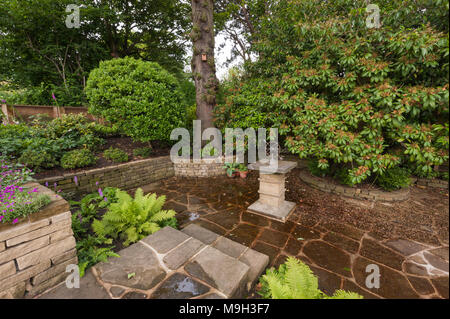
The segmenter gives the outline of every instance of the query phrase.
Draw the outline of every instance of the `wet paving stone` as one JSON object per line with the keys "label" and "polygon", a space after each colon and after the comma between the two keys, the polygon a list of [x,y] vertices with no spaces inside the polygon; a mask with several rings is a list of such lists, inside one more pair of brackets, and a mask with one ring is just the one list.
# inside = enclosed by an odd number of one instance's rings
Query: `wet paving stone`
{"label": "wet paving stone", "polygon": [[291,237],[288,241],[284,249],[284,251],[288,254],[292,256],[296,256],[300,251],[302,246],[303,246],[303,242],[298,240]]}
{"label": "wet paving stone", "polygon": [[186,206],[172,201],[168,202],[164,205],[164,209],[169,210],[173,210],[178,213],[180,213],[184,212],[187,208]]}
{"label": "wet paving stone", "polygon": [[240,221],[240,215],[238,212],[234,211],[223,211],[225,212],[221,212],[207,215],[203,218],[214,223],[228,230],[232,229],[238,225]]}
{"label": "wet paving stone", "polygon": [[418,298],[419,296],[412,288],[409,282],[404,275],[380,264],[377,264],[363,257],[357,257],[354,263],[353,269],[353,274],[356,281],[360,286],[365,287],[368,274],[366,271],[368,265],[374,264],[378,266],[380,271],[380,288],[367,288],[372,292],[385,298],[398,299],[409,299]]}
{"label": "wet paving stone", "polygon": [[179,225],[182,226],[189,223],[194,221],[200,218],[201,216],[201,214],[197,212],[187,211],[184,212],[179,214],[178,214],[175,216],[177,220]]}
{"label": "wet paving stone", "polygon": [[351,268],[350,259],[349,255],[324,242],[318,241],[313,241],[305,244],[303,249],[303,253],[314,262],[318,265],[326,269],[329,269],[334,272],[348,277],[351,277],[349,270]]}
{"label": "wet paving stone", "polygon": [[328,295],[332,295],[336,290],[340,289],[341,281],[341,277],[335,274],[320,268],[312,266],[310,266],[310,267],[314,274],[318,277],[319,289]]}
{"label": "wet paving stone", "polygon": [[252,225],[245,224],[241,224],[238,226],[225,236],[239,243],[249,247],[254,240],[255,240],[258,235],[260,231],[260,228]]}
{"label": "wet paving stone", "polygon": [[345,250],[351,253],[355,253],[358,251],[359,247],[359,242],[356,241],[344,236],[337,233],[331,232],[330,232],[325,235],[323,239],[329,243],[335,246]]}
{"label": "wet paving stone", "polygon": [[402,270],[402,264],[404,260],[404,257],[386,248],[377,242],[373,240],[364,238],[362,242],[362,246],[360,251],[360,255],[361,255],[374,260],[378,262],[398,270]]}
{"label": "wet paving stone", "polygon": [[259,215],[254,214],[249,212],[243,212],[242,217],[242,221],[245,222],[258,226],[263,226],[261,227],[268,226],[269,226],[269,219],[266,218]]}
{"label": "wet paving stone", "polygon": [[438,256],[437,256],[426,251],[423,255],[424,255],[425,259],[434,267],[438,269],[448,273],[449,271],[449,263],[443,259]]}
{"label": "wet paving stone", "polygon": [[147,295],[146,294],[134,291],[133,291],[126,294],[121,298],[124,299],[146,299],[147,297]]}
{"label": "wet paving stone", "polygon": [[435,293],[435,291],[428,279],[419,277],[411,276],[407,277],[412,286],[416,291],[417,292],[422,295],[429,295]]}
{"label": "wet paving stone", "polygon": [[448,262],[449,260],[449,247],[440,247],[442,248],[438,248],[430,250],[429,251],[429,252],[443,259]]}
{"label": "wet paving stone", "polygon": [[283,248],[284,247],[289,237],[289,235],[285,233],[280,232],[267,229],[264,229],[262,233],[257,240],[262,241],[278,247]]}
{"label": "wet paving stone", "polygon": [[384,243],[387,246],[397,251],[401,254],[405,256],[408,256],[414,254],[427,248],[427,247],[421,244],[413,242],[408,240],[402,239],[396,239],[394,240],[389,240]]}
{"label": "wet paving stone", "polygon": [[294,228],[296,225],[294,222],[290,221],[289,220],[284,223],[278,221],[272,220],[270,222],[270,228],[274,230],[286,233],[291,233]]}
{"label": "wet paving stone", "polygon": [[443,298],[449,299],[449,278],[448,276],[446,277],[440,277],[431,279],[432,283],[436,289]]}
{"label": "wet paving stone", "polygon": [[327,229],[343,235],[358,241],[361,239],[365,232],[361,230],[351,226],[339,223],[335,223],[325,222],[321,224],[321,226]]}
{"label": "wet paving stone", "polygon": [[199,296],[205,294],[209,291],[208,287],[195,280],[180,273],[176,273],[171,276],[161,285],[155,291],[152,295],[152,299],[187,299]]}
{"label": "wet paving stone", "polygon": [[211,231],[217,234],[222,236],[226,234],[227,232],[226,230],[219,226],[213,223],[206,220],[200,219],[197,220],[193,222],[193,223],[198,225]]}
{"label": "wet paving stone", "polygon": [[275,247],[259,241],[256,241],[255,245],[251,248],[259,252],[268,256],[269,256],[269,265],[273,266],[274,263],[277,256],[280,252],[280,249],[279,249]]}
{"label": "wet paving stone", "polygon": [[308,227],[303,226],[301,225],[297,225],[294,229],[292,233],[292,236],[297,239],[302,240],[319,239],[321,235],[320,233]]}

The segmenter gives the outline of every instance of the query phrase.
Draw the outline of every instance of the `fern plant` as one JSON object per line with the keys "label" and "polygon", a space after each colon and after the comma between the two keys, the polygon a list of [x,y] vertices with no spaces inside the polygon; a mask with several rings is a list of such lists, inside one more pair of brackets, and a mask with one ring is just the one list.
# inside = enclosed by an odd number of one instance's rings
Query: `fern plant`
{"label": "fern plant", "polygon": [[108,210],[103,216],[101,221],[95,219],[92,225],[94,231],[98,236],[103,237],[110,236],[115,239],[119,238],[124,241],[124,246],[130,245],[157,231],[166,224],[174,225],[174,217],[176,212],[172,210],[162,210],[165,200],[165,196],[156,197],[156,194],[150,194],[144,195],[143,190],[139,188],[136,192],[134,199],[125,191],[117,190],[116,193],[117,202],[109,205]]}
{"label": "fern plant", "polygon": [[280,266],[278,270],[271,268],[267,270],[266,274],[260,278],[261,288],[258,294],[267,299],[362,299],[363,297],[356,293],[352,292],[348,292],[341,290],[337,290],[332,296],[328,296],[318,289],[318,279],[307,265],[293,257],[289,257],[285,263]]}

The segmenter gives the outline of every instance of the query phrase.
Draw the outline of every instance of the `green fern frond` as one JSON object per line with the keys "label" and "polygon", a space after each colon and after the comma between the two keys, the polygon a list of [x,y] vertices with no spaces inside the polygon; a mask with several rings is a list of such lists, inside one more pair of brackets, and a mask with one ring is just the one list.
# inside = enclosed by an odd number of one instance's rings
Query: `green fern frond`
{"label": "green fern frond", "polygon": [[329,299],[363,299],[363,296],[362,296],[357,293],[353,292],[349,292],[342,290],[337,290],[333,295],[333,296],[326,298]]}
{"label": "green fern frond", "polygon": [[172,210],[163,210],[165,211],[160,211],[154,214],[149,220],[156,223],[159,222],[169,219],[175,216],[176,214],[176,212]]}
{"label": "green fern frond", "polygon": [[356,293],[352,292],[348,292],[341,290],[337,290],[333,296],[329,297],[319,290],[318,285],[318,280],[309,267],[298,259],[291,257],[289,257],[285,263],[280,266],[278,270],[272,268],[267,270],[266,274],[260,278],[261,288],[259,294],[265,298],[280,299],[362,299],[363,297]]}

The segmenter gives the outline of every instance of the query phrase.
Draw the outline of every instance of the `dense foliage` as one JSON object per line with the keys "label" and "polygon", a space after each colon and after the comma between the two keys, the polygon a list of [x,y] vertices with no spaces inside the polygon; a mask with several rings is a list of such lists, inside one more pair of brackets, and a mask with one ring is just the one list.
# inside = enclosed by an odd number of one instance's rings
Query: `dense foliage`
{"label": "dense foliage", "polygon": [[[51,105],[53,101],[51,95],[53,91],[57,97],[59,105],[86,105],[86,99],[83,92],[89,72],[96,67],[100,61],[118,57],[131,56],[157,62],[181,78],[183,74],[184,59],[186,50],[184,35],[190,26],[189,3],[185,1],[173,0],[132,1],[126,0],[2,0],[0,8],[0,65],[0,87],[5,81],[13,86],[4,94],[0,93],[0,97],[7,99],[10,104],[19,103]],[[80,5],[80,27],[67,28],[66,21],[72,12],[66,12],[67,5]]]}
{"label": "dense foliage", "polygon": [[[38,170],[44,168],[52,168],[60,165],[62,157],[65,155],[64,166],[70,166],[83,167],[79,165],[90,165],[87,163],[93,163],[93,157],[87,156],[88,150],[93,151],[98,149],[98,147],[105,143],[103,137],[113,136],[117,135],[117,130],[113,127],[107,127],[93,122],[89,122],[83,115],[64,115],[63,117],[55,119],[49,122],[36,120],[29,126],[22,124],[0,125],[0,155],[8,156],[10,158],[15,158],[21,163],[31,168]],[[68,154],[66,155],[67,152],[74,150],[86,150]],[[77,163],[70,164],[70,160],[76,160]]]}
{"label": "dense foliage", "polygon": [[448,1],[379,1],[382,27],[369,29],[366,25],[365,1],[338,0],[334,2],[286,0],[273,7],[270,16],[262,21],[261,30],[253,47],[258,57],[256,62],[247,64],[244,73],[226,82],[225,102],[216,108],[216,124],[221,127],[278,127],[289,151],[303,158],[314,158],[321,169],[342,170],[350,184],[360,183],[371,175],[382,175],[387,169],[401,165],[410,167],[414,174],[421,176],[435,176],[433,168],[448,161],[449,128],[448,123],[448,51]]}
{"label": "dense foliage", "polygon": [[182,103],[184,99],[179,86],[177,79],[166,71],[156,63],[142,61],[131,58],[122,58],[102,62],[99,67],[91,72],[87,85],[86,91],[90,104],[90,113],[104,118],[109,122],[117,124],[121,131],[136,140],[145,142],[153,140],[169,140],[171,131],[175,128],[185,126],[185,112],[186,106]]}
{"label": "dense foliage", "polygon": [[363,297],[356,293],[339,290],[335,291],[331,297],[319,290],[318,285],[318,279],[307,265],[293,257],[288,257],[287,261],[280,266],[278,270],[271,268],[267,270],[266,274],[260,278],[261,288],[259,292],[260,295],[267,299],[351,299],[363,299]]}

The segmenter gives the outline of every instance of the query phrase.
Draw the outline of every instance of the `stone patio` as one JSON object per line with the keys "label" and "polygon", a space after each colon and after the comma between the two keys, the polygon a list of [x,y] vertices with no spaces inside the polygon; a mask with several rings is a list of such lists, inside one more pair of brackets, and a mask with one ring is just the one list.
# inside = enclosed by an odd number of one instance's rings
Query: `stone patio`
{"label": "stone patio", "polygon": [[[283,223],[246,211],[248,205],[258,199],[258,174],[253,171],[246,180],[225,177],[202,179],[173,178],[146,187],[147,191],[167,195],[166,207],[178,212],[177,218],[181,226],[196,224],[269,256],[271,266],[278,266],[289,256],[294,256],[307,263],[319,278],[320,289],[331,295],[336,289],[356,291],[366,298],[449,298],[448,199],[436,208],[426,207],[427,199],[434,194],[433,190],[420,197],[422,190],[415,187],[411,189],[412,197],[408,202],[394,204],[375,203],[369,201],[349,202],[336,195],[323,193],[301,183],[301,188],[293,189],[288,177],[286,198],[293,201],[293,192],[300,192],[303,197],[287,222]],[[378,265],[381,273],[379,290],[366,288],[366,266],[370,264]],[[324,205],[335,204],[344,207],[340,216],[317,205],[319,201],[325,201]],[[415,207],[404,220],[399,218],[402,213],[395,211],[403,206]],[[356,216],[352,226],[347,220],[348,215]],[[318,192],[317,199],[311,193]],[[382,233],[385,228],[389,230]]]}
{"label": "stone patio", "polygon": [[167,227],[119,252],[120,258],[110,258],[107,262],[96,265],[80,280],[80,288],[68,289],[64,283],[40,296],[41,299],[189,299],[217,299],[242,298],[246,296],[268,264],[269,257],[214,233],[197,225],[190,225],[180,231]]}
{"label": "stone patio", "polygon": [[[289,256],[295,256],[310,266],[319,279],[319,288],[328,294],[332,294],[337,288],[358,292],[366,298],[449,298],[449,236],[448,195],[435,189],[411,188],[410,199],[404,202],[390,203],[351,200],[316,190],[297,179],[298,169],[288,175],[286,183],[286,199],[297,203],[297,207],[285,223],[247,212],[247,207],[258,199],[258,174],[252,171],[247,179],[231,179],[227,177],[205,178],[171,178],[143,187],[145,191],[167,196],[165,209],[175,209],[182,232],[232,258],[237,258],[245,247],[252,248],[238,260],[247,264],[255,259],[251,254],[261,253],[269,257],[269,266],[278,266]],[[115,283],[111,282],[108,265],[100,265],[89,272],[83,280],[85,289],[77,289],[75,294],[69,296],[56,289],[42,297],[47,298],[149,298],[152,291],[152,298],[222,298],[232,293],[217,282],[215,289],[206,273],[217,264],[212,260],[208,260],[208,254],[198,254],[198,263],[186,264],[183,271],[174,271],[163,280],[154,275],[160,283],[147,290],[148,286],[140,286],[136,278]],[[381,275],[379,289],[366,287],[366,266],[370,264],[378,265]],[[168,252],[168,248],[160,247],[161,251],[156,256],[164,256],[164,264],[176,268],[180,262]],[[211,245],[216,235],[205,231],[193,231],[197,225],[223,237]],[[199,243],[193,240],[189,244],[190,249],[195,250]],[[98,285],[96,277],[105,279],[104,286]],[[247,297],[258,298],[254,288]],[[156,258],[153,251],[148,250],[149,258]],[[148,240],[137,245],[148,247]],[[204,265],[205,273],[199,271],[199,265]],[[162,270],[153,269],[154,274],[162,273]],[[133,282],[135,287],[128,287]],[[434,204],[430,205],[431,198]]]}

